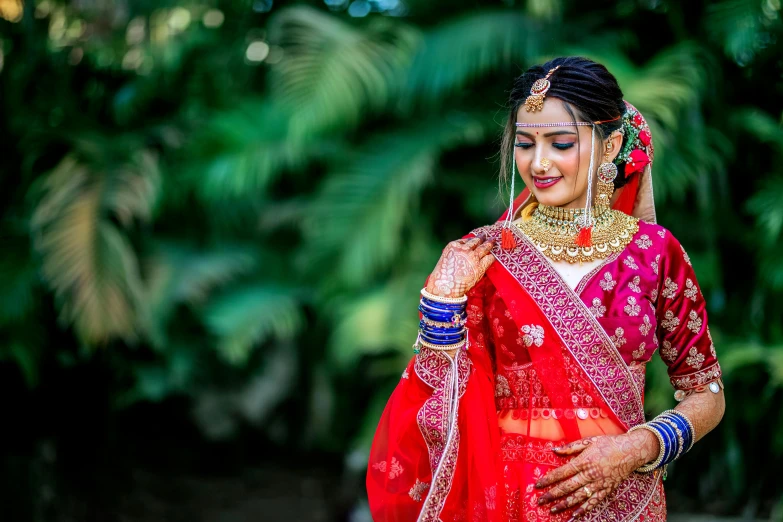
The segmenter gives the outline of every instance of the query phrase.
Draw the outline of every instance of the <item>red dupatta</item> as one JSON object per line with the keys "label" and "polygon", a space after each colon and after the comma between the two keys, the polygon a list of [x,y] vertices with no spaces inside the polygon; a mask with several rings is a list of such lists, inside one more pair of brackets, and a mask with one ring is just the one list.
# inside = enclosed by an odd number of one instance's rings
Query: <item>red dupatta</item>
{"label": "red dupatta", "polygon": [[[494,400],[495,382],[489,354],[470,319],[484,318],[481,296],[468,293],[468,335],[473,345],[468,352],[459,351],[455,357],[425,349],[411,360],[383,413],[371,450],[366,480],[371,514],[376,522],[451,521],[459,520],[505,522],[509,517],[505,510],[503,464],[500,458],[500,433]],[[517,248],[506,252],[497,246],[492,250],[497,260],[486,273],[521,332],[525,326],[541,327],[541,341],[530,348],[530,356],[555,411],[565,412],[556,418],[562,431],[562,443],[577,440],[583,436],[572,409],[568,378],[564,370],[564,357],[578,366],[584,390],[588,390],[596,407],[608,410],[620,433],[644,421],[641,392],[610,338],[578,297],[534,246],[517,230]],[[665,520],[659,473],[631,475],[611,496],[582,519],[588,521],[611,520],[632,521],[643,515],[650,521]],[[474,229],[473,235],[482,234],[500,244],[501,224]]]}

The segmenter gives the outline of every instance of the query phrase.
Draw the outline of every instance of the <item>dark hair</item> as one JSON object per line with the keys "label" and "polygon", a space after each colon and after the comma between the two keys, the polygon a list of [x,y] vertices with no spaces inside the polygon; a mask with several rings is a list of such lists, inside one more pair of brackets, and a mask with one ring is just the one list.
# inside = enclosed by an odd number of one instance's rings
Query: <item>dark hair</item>
{"label": "dark hair", "polygon": [[[531,87],[536,80],[544,78],[551,69],[560,66],[550,77],[551,86],[545,98],[557,98],[565,102],[565,108],[575,121],[597,121],[610,120],[623,115],[626,110],[622,92],[616,79],[603,65],[582,57],[560,57],[541,65],[532,66],[515,80],[509,99],[509,114],[501,141],[500,174],[501,185],[506,181],[511,171],[517,112],[529,95]],[[599,138],[603,139],[622,127],[623,122],[622,118],[596,126]],[[623,186],[627,181],[625,176],[618,175],[614,181],[615,189]],[[623,173],[624,163],[618,165],[618,170]],[[625,136],[620,151],[625,143]]]}

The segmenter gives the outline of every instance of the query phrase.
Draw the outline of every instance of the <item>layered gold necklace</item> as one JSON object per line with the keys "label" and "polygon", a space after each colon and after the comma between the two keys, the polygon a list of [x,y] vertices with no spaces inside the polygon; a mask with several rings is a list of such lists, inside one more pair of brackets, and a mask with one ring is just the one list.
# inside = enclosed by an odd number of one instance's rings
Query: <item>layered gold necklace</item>
{"label": "layered gold necklace", "polygon": [[554,261],[580,262],[589,262],[607,257],[625,249],[639,229],[638,219],[607,207],[597,205],[593,207],[594,225],[592,231],[592,246],[577,246],[576,241],[579,231],[578,221],[584,213],[584,209],[568,209],[557,207],[551,207],[539,204],[529,219],[515,224],[534,244],[543,254]]}

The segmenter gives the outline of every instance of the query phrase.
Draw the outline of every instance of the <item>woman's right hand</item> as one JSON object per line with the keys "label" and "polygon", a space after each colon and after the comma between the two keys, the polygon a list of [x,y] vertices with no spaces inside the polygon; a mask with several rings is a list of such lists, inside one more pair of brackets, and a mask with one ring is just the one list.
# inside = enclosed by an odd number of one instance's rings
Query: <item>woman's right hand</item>
{"label": "woman's right hand", "polygon": [[435,295],[452,298],[462,296],[478,282],[495,259],[490,253],[494,244],[494,240],[487,240],[483,237],[475,237],[473,238],[465,238],[450,242],[444,250],[434,270],[428,280],[426,290]]}

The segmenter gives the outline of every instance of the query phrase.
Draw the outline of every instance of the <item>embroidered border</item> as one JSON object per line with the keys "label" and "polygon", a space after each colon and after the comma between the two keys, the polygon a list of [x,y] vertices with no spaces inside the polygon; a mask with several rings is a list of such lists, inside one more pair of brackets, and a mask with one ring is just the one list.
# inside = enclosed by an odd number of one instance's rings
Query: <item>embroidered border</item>
{"label": "embroidered border", "polygon": [[718,362],[715,362],[713,365],[690,374],[678,376],[670,377],[670,382],[675,389],[682,390],[687,390],[708,384],[709,383],[716,380],[722,376],[722,371]]}
{"label": "embroidered border", "polygon": [[458,457],[460,437],[457,421],[458,415],[459,399],[465,391],[471,368],[471,362],[467,356],[458,351],[453,359],[443,353],[424,350],[417,356],[416,371],[417,375],[427,377],[426,383],[434,387],[433,393],[425,402],[417,414],[417,423],[428,448],[432,473],[431,485],[417,520],[421,522],[437,522],[451,488]]}

